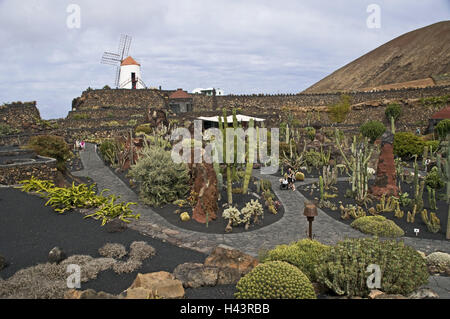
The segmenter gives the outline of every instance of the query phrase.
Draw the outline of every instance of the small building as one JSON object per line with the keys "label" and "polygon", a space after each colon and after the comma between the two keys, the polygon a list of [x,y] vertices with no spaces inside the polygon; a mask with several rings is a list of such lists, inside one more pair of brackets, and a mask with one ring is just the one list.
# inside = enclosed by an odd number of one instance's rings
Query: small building
{"label": "small building", "polygon": [[[200,117],[196,118],[203,121],[203,128],[206,129],[214,127],[218,128],[219,124],[219,117],[223,122],[223,118],[222,116],[214,116],[212,117]],[[264,122],[266,120],[265,119],[249,116],[237,114],[236,117],[238,123],[242,123],[243,128],[247,128],[251,118],[252,119],[253,119],[256,126],[256,123]],[[233,115],[229,115],[228,117],[227,115],[227,123],[231,126],[232,126],[233,120]]]}
{"label": "small building", "polygon": [[173,111],[175,113],[182,113],[191,112],[193,109],[193,100],[192,96],[185,91],[184,91],[180,88],[179,87],[176,91],[169,95],[169,109]]}
{"label": "small building", "polygon": [[207,88],[205,89],[201,88],[197,88],[192,91],[193,94],[201,94],[209,96],[214,96],[214,95],[218,96],[222,96],[224,95],[224,91],[222,89],[218,88]]}
{"label": "small building", "polygon": [[119,89],[142,89],[147,88],[142,80],[141,71],[141,65],[134,60],[131,56],[129,56],[121,62],[120,70],[119,85]]}
{"label": "small building", "polygon": [[426,131],[427,133],[431,133],[434,132],[434,127],[442,120],[446,119],[450,119],[450,105],[433,114],[429,120],[429,124],[427,129]]}

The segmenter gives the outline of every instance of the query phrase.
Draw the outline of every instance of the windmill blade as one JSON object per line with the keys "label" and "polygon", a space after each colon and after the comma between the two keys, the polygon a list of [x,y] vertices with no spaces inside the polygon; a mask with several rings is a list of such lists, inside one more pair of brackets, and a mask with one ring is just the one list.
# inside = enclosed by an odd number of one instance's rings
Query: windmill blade
{"label": "windmill blade", "polygon": [[116,65],[121,62],[120,57],[120,56],[114,53],[106,52],[105,51],[102,57],[101,62],[103,64],[105,64]]}
{"label": "windmill blade", "polygon": [[118,65],[116,68],[116,73],[115,84],[116,88],[119,88],[120,74],[120,68]]}
{"label": "windmill blade", "polygon": [[122,34],[120,38],[119,44],[118,53],[121,59],[122,61],[126,55],[127,56],[128,56],[129,50],[131,43],[131,36]]}

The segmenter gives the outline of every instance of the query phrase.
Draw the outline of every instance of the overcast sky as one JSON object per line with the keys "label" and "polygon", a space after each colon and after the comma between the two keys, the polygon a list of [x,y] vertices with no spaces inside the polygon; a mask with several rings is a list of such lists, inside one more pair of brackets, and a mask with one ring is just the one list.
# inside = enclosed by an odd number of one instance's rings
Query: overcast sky
{"label": "overcast sky", "polygon": [[[0,104],[4,102],[36,100],[42,117],[46,119],[64,117],[71,108],[71,100],[88,87],[100,88],[107,84],[114,86],[115,67],[98,63],[104,51],[117,51],[120,34],[128,34],[133,37],[130,53],[142,66],[142,77],[147,86],[168,89],[182,88],[189,91],[199,87],[214,87],[223,89],[226,93],[298,93],[340,67],[401,34],[439,21],[448,20],[450,16],[450,0],[395,0],[375,1],[355,0],[311,1],[289,0],[266,1],[262,0],[131,0],[126,1],[106,0],[19,0],[0,0]],[[367,28],[367,7],[371,4],[378,4],[381,10],[381,28]],[[80,7],[81,28],[68,28],[67,21],[70,15],[66,10],[71,3]]]}

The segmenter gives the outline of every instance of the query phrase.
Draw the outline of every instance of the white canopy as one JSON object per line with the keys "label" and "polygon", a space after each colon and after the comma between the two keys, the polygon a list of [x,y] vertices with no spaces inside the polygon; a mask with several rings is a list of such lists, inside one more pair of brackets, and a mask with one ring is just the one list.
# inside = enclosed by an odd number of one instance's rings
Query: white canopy
{"label": "white canopy", "polygon": [[[261,122],[265,121],[265,119],[254,117],[243,115],[236,115],[237,121],[240,122],[249,122],[251,118],[252,119],[256,122]],[[211,117],[200,117],[196,118],[205,121],[215,122],[219,122],[219,116],[215,116]],[[227,118],[227,122],[230,123],[234,122],[233,121],[233,115],[229,115]],[[220,116],[221,119],[224,117]]]}

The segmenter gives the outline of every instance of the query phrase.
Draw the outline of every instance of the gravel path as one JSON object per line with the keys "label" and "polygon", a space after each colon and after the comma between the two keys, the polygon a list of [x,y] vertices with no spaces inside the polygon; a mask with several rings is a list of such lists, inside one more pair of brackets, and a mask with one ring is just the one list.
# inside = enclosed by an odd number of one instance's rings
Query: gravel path
{"label": "gravel path", "polygon": [[[139,231],[144,234],[169,242],[181,247],[193,249],[200,252],[209,253],[217,244],[223,244],[237,248],[244,252],[257,256],[259,251],[272,248],[280,244],[286,244],[307,237],[307,221],[303,214],[304,203],[306,199],[298,191],[280,191],[278,185],[278,177],[270,175],[260,175],[258,170],[254,170],[254,176],[269,179],[272,183],[274,192],[279,198],[285,209],[284,217],[279,221],[261,229],[237,234],[209,234],[181,229],[171,224],[150,208],[143,205],[136,206],[134,210],[142,215],[138,221],[133,221],[130,227]],[[97,184],[99,190],[108,189],[113,193],[121,196],[121,200],[138,202],[137,195],[105,165],[96,153],[93,144],[86,144],[86,150],[80,153],[84,168],[81,172],[74,172],[73,175],[91,177]],[[367,236],[342,223],[335,220],[319,209],[319,214],[315,219],[313,226],[314,239],[326,244],[334,244],[340,240],[347,238],[355,238]],[[408,244],[426,253],[437,251],[450,252],[450,246],[448,241],[444,241],[409,238],[401,238]],[[311,183],[315,179],[308,179],[296,185]]]}

